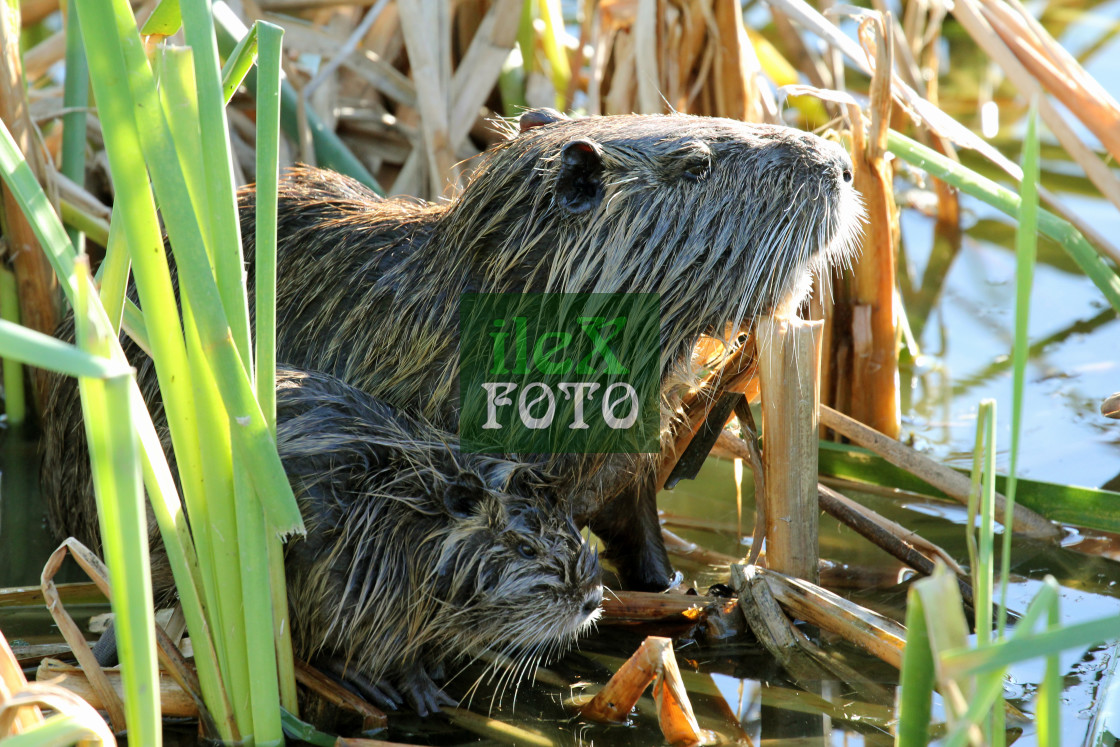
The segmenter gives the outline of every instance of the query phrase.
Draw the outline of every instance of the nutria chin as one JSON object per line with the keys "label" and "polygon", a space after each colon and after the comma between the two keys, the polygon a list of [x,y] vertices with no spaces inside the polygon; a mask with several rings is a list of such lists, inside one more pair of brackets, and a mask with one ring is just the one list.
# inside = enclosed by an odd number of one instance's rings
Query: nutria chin
{"label": "nutria chin", "polygon": [[[812,269],[846,259],[863,215],[847,154],[838,145],[790,128],[684,115],[569,118],[547,109],[523,114],[519,128],[483,155],[463,192],[444,205],[378,197],[352,179],[322,169],[296,168],[280,183],[278,233],[277,357],[295,366],[328,372],[401,410],[422,415],[441,429],[458,430],[458,299],[463,292],[650,292],[661,296],[661,428],[667,435],[680,390],[695,379],[689,356],[700,335],[736,329],[809,291]],[[656,522],[654,455],[555,455],[540,466],[564,480],[579,525],[588,524],[605,542],[605,551],[628,588],[662,590],[673,575]],[[63,534],[75,514],[74,495],[92,507],[92,490],[75,386],[63,381],[48,407],[44,482],[55,528]],[[251,187],[239,194],[246,260],[253,257],[254,193]],[[149,402],[157,398],[154,369],[126,342]]]}
{"label": "nutria chin", "polygon": [[294,646],[298,655],[335,674],[378,704],[392,708],[405,699],[423,716],[452,701],[435,682],[485,651],[516,660],[502,680],[530,670],[542,657],[561,652],[597,618],[602,597],[598,556],[582,538],[567,510],[528,465],[481,454],[460,454],[449,443],[454,437],[393,409],[329,375],[281,367],[277,377],[277,433],[279,450],[306,524],[307,536],[289,541],[285,561]]}

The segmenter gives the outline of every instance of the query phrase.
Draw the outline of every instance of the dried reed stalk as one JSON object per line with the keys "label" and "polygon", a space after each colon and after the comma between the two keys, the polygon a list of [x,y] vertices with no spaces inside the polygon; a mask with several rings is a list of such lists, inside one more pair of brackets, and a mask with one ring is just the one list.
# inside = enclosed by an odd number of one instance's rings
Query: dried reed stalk
{"label": "dried reed stalk", "polygon": [[905,645],[905,628],[897,622],[864,608],[812,583],[770,570],[759,569],[770,588],[771,592],[788,615],[834,633],[898,669],[901,665],[902,651]]}
{"label": "dried reed stalk", "polygon": [[[59,317],[60,301],[56,279],[27,219],[6,185],[0,185],[0,211],[5,232],[4,241],[0,246],[0,258],[10,262],[17,281],[21,323],[39,332],[53,334]],[[0,3],[0,116],[39,180],[43,182],[44,164],[34,125],[30,119],[26,86],[20,52],[20,18],[19,3]],[[46,395],[44,376],[35,376],[34,399],[36,407],[41,410]]]}
{"label": "dried reed stalk", "polygon": [[654,698],[658,708],[659,723],[666,740],[671,744],[699,744],[703,739],[677,666],[671,640],[667,638],[652,636],[645,639],[639,648],[619,669],[603,688],[589,701],[579,707],[580,716],[602,723],[617,723],[625,720],[647,687],[652,683]]}
{"label": "dried reed stalk", "polygon": [[[98,663],[83,634],[63,605],[56,585],[53,580],[68,553],[73,558],[107,599],[112,597],[106,568],[99,557],[71,536],[52,553],[42,572],[41,586],[44,602],[76,658],[99,703],[98,707],[107,711],[114,730],[120,732],[125,726],[123,705],[106,672]],[[157,649],[161,663],[174,680],[180,691],[194,702],[197,715],[204,721],[205,733],[218,733],[208,710],[204,707],[197,675],[165,631],[156,625]]]}
{"label": "dried reed stalk", "polygon": [[[0,632],[0,702],[8,702],[14,694],[19,692],[27,686],[27,681],[24,675],[20,664],[4,636]],[[21,708],[9,717],[13,726],[8,729],[0,728],[0,736],[18,734],[43,722],[41,709],[37,706],[32,705],[25,708]]]}
{"label": "dried reed stalk", "polygon": [[317,669],[297,660],[295,664],[295,673],[297,682],[317,695],[330,705],[352,713],[361,718],[363,731],[370,731],[387,727],[387,718],[384,713],[347,688],[323,674]]}
{"label": "dried reed stalk", "polygon": [[876,61],[871,84],[871,127],[868,133],[858,109],[849,107],[852,121],[852,155],[855,187],[864,197],[868,221],[863,233],[862,248],[849,281],[834,273],[835,300],[827,317],[830,370],[825,401],[896,439],[900,426],[894,297],[896,248],[898,244],[897,208],[893,195],[893,171],[885,156],[892,109],[891,76],[893,53],[890,16],[871,15],[861,22],[860,35],[866,47],[874,48]]}
{"label": "dried reed stalk", "polygon": [[[1101,192],[1103,196],[1120,210],[1120,181],[1113,174],[1111,170],[1082,140],[1045,96],[1044,87],[1006,44],[997,29],[992,24],[993,18],[999,26],[1001,21],[997,15],[986,16],[980,4],[974,0],[962,0],[953,6],[953,14],[978,45],[996,62],[1024,96],[1037,96],[1040,116],[1067,152],[1085,171],[1086,175]],[[1120,264],[1120,253],[1111,253],[1112,259]],[[1004,28],[1004,33],[1013,33]]]}
{"label": "dried reed stalk", "polygon": [[[967,505],[971,485],[967,477],[872,429],[826,406],[822,406],[820,416],[821,424],[848,438],[853,442],[874,452],[889,462],[915,475],[957,501]],[[1025,506],[1017,505],[1013,517],[1014,531],[1028,536],[1053,542],[1062,536],[1059,527]],[[997,492],[996,497],[996,520],[1003,521],[1006,499]]]}
{"label": "dried reed stalk", "polygon": [[818,441],[819,376],[822,323],[801,320],[768,318],[760,321],[757,328],[759,368],[762,395],[763,471],[765,478],[764,492],[761,499],[766,501],[767,564],[772,568],[815,581],[819,578],[817,485]]}
{"label": "dried reed stalk", "polygon": [[749,39],[737,0],[606,0],[597,6],[589,39],[596,49],[588,91],[594,113],[617,114],[634,112],[660,113],[672,110],[707,116],[721,116],[748,121],[772,120],[776,107],[759,81],[761,66]]}
{"label": "dried reed stalk", "polygon": [[1042,27],[1018,1],[984,0],[981,7],[985,17],[1022,64],[1092,132],[1097,136],[1114,161],[1120,161],[1120,104]]}
{"label": "dried reed stalk", "polygon": [[[658,489],[663,487],[680,457],[704,424],[713,405],[722,394],[736,392],[744,394],[748,401],[756,401],[759,396],[758,366],[756,358],[756,346],[753,338],[747,338],[739,347],[716,364],[711,373],[683,397],[680,407],[681,417],[675,425],[674,443],[663,452],[657,482]],[[700,348],[698,358],[710,360],[718,357],[714,346]]]}
{"label": "dried reed stalk", "polygon": [[[36,672],[36,681],[47,682],[64,688],[76,694],[96,709],[106,709],[106,704],[102,701],[99,689],[94,687],[90,679],[81,667],[70,665],[54,659],[46,658],[40,662]],[[200,712],[197,703],[170,677],[160,677],[159,684],[161,714],[167,718],[199,718]],[[115,668],[101,670],[110,686],[119,699],[123,694],[120,669]]]}

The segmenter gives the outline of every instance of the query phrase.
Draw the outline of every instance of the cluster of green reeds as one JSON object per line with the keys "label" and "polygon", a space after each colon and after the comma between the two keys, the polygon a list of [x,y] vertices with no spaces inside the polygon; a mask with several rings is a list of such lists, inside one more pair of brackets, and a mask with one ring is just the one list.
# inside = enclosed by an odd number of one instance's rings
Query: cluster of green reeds
{"label": "cluster of green reeds", "polygon": [[[295,689],[280,538],[303,529],[301,519],[275,448],[275,230],[282,29],[258,22],[221,68],[209,2],[164,2],[143,30],[151,42],[182,27],[188,46],[145,45],[129,4],[123,0],[72,0],[67,33],[67,104],[81,115],[68,123],[64,169],[81,178],[87,62],[116,194],[105,259],[94,281],[76,231],[67,234],[6,128],[0,129],[0,167],[45,250],[76,316],[76,347],[0,320],[0,350],[5,358],[78,377],[93,468],[105,556],[112,581],[130,741],[153,746],[162,741],[144,487],[147,491],[169,558],[191,638],[200,686],[217,739],[282,744],[280,703],[295,711]],[[251,328],[225,105],[256,57],[257,67],[256,335]],[[131,369],[117,339],[123,326],[154,359],[177,461],[182,501]],[[175,295],[156,208],[158,204],[174,257],[180,294]],[[131,269],[140,308],[125,296]]]}
{"label": "cluster of green reeds", "polygon": [[[943,745],[983,744],[999,747],[1007,743],[1006,710],[1002,696],[1006,672],[1012,664],[1045,656],[1045,673],[1037,691],[1035,713],[1038,742],[1043,747],[1062,745],[1060,716],[1062,687],[1059,653],[1067,649],[1084,647],[1114,639],[1118,628],[1115,615],[1067,626],[1060,623],[1060,586],[1051,575],[1013,628],[1008,627],[1008,593],[1012,532],[1005,527],[999,561],[999,601],[993,622],[995,580],[996,402],[986,399],[979,407],[967,528],[968,551],[975,601],[976,642],[969,644],[969,628],[956,577],[941,565],[933,576],[913,583],[909,593],[906,618],[907,638],[898,697],[900,714],[895,743],[904,746],[927,744],[930,738],[931,694],[936,688],[945,703],[948,730]],[[1021,186],[1018,196],[977,189],[976,195],[1018,217],[1015,328],[1013,348],[1012,434],[1007,492],[1007,526],[1014,509],[1024,383],[1027,362],[1029,305],[1039,229],[1051,236],[1045,224],[1054,220],[1038,209],[1038,144],[1036,110],[1032,107],[1024,143]]]}

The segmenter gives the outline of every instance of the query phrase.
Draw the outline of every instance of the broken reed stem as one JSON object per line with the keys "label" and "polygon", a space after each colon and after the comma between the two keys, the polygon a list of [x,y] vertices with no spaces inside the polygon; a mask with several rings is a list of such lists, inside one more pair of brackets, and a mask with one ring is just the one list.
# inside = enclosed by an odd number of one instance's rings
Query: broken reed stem
{"label": "broken reed stem", "polygon": [[683,397],[680,408],[683,415],[678,424],[672,451],[663,452],[657,480],[657,489],[662,489],[677,463],[704,424],[711,408],[723,393],[738,392],[744,394],[748,402],[756,400],[759,395],[759,385],[757,373],[757,349],[754,337],[746,340],[720,363],[700,384]]}
{"label": "broken reed stem", "polygon": [[[36,680],[41,682],[49,681],[76,694],[96,709],[105,709],[100,693],[93,685],[86,672],[80,667],[64,663],[47,657],[40,662],[36,672]],[[198,703],[172,678],[160,677],[159,681],[161,714],[167,718],[198,718],[200,714]],[[116,668],[100,670],[119,700],[123,696],[123,688],[120,669]]]}
{"label": "broken reed stem", "polygon": [[906,633],[905,628],[895,621],[858,605],[814,584],[766,569],[759,569],[775,598],[788,615],[840,636],[848,641],[896,668],[900,668]]}
{"label": "broken reed stem", "polygon": [[871,84],[871,127],[865,139],[856,137],[853,143],[854,186],[864,197],[868,218],[859,259],[855,262],[851,312],[852,370],[849,378],[851,415],[893,437],[897,437],[900,426],[894,302],[895,274],[895,248],[897,244],[897,210],[893,195],[893,170],[886,159],[888,130],[892,111],[891,78],[893,52],[892,35],[883,29],[891,27],[891,15],[864,21],[861,25],[861,36],[865,29],[875,37],[876,65]]}
{"label": "broken reed stem", "polygon": [[651,636],[646,638],[636,652],[624,663],[601,691],[580,708],[581,716],[603,724],[624,722],[641,695],[658,674],[662,653],[667,650],[672,651],[671,640],[663,637]]}
{"label": "broken reed stem", "polygon": [[[372,731],[387,728],[387,718],[384,712],[370,704],[360,696],[345,688],[335,680],[325,675],[315,668],[299,660],[295,660],[294,664],[296,681],[301,685],[317,695],[326,704],[357,715],[361,718],[363,731]],[[303,718],[309,717],[304,713]]]}
{"label": "broken reed stem", "polygon": [[[971,487],[969,478],[924,456],[918,452],[853,419],[826,406],[820,408],[820,422],[853,442],[870,450],[892,464],[913,474],[966,506]],[[1013,516],[1014,531],[1030,537],[1051,541],[1057,541],[1061,533],[1057,526],[1039,514],[1018,504]],[[996,517],[1002,524],[1007,499],[996,493]]]}
{"label": "broken reed stem", "polygon": [[814,582],[818,580],[818,510],[817,494],[820,342],[824,323],[790,319],[765,318],[758,323],[759,372],[762,394],[762,412],[764,492],[760,499],[766,501],[767,562],[769,567]]}
{"label": "broken reed stem", "polygon": [[[935,562],[918,550],[905,536],[918,537],[899,525],[862,506],[823,485],[818,485],[820,505],[824,511],[894,557],[924,576],[932,575],[935,567]],[[953,560],[963,600],[970,606],[974,605],[972,590],[959,566]],[[942,560],[948,555],[938,555]]]}

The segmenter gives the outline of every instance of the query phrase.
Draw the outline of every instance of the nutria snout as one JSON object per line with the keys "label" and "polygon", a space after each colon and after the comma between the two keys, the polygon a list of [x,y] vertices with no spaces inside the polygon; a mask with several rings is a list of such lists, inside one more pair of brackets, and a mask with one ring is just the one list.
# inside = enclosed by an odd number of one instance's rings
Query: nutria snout
{"label": "nutria snout", "polygon": [[297,653],[316,662],[382,706],[394,708],[406,699],[422,716],[452,702],[435,682],[483,653],[517,661],[503,681],[564,650],[597,619],[602,596],[598,555],[580,534],[563,503],[554,499],[543,476],[524,463],[483,455],[460,454],[451,444],[453,437],[404,414],[329,375],[281,367],[277,379],[277,443],[307,526],[307,536],[288,542],[286,560],[293,640]]}

